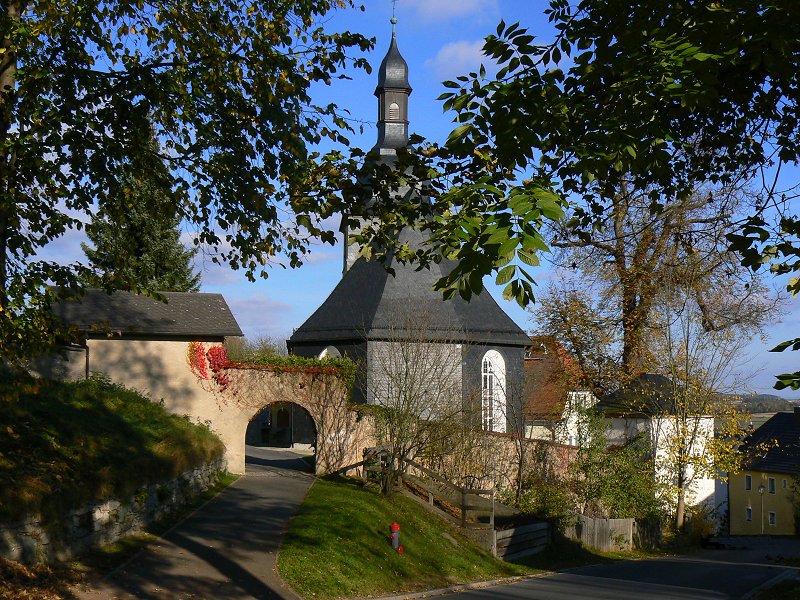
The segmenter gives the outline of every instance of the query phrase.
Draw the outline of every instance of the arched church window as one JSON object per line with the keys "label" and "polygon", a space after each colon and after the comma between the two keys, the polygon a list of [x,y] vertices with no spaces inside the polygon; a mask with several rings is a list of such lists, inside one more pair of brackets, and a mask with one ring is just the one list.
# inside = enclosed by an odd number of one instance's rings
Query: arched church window
{"label": "arched church window", "polygon": [[341,354],[338,349],[334,346],[328,346],[319,353],[318,358],[320,359],[328,357],[333,358],[341,358]]}
{"label": "arched church window", "polygon": [[495,350],[489,350],[484,356],[482,362],[482,426],[484,430],[498,432],[506,432],[506,396],[505,365],[502,355]]}
{"label": "arched church window", "polygon": [[400,109],[398,104],[394,102],[390,104],[388,112],[388,120],[399,120],[400,116]]}

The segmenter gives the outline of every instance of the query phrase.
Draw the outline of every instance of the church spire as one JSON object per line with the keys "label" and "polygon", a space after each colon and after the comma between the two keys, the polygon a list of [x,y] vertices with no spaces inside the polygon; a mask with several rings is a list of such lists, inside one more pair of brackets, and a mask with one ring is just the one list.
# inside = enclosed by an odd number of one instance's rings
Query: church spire
{"label": "church spire", "polygon": [[382,155],[393,155],[396,149],[408,145],[408,99],[412,90],[408,78],[408,65],[398,50],[396,38],[396,26],[397,20],[394,15],[391,20],[392,26],[392,37],[389,49],[380,66],[378,73],[378,82],[375,92],[378,102],[378,139],[373,151],[377,151]]}

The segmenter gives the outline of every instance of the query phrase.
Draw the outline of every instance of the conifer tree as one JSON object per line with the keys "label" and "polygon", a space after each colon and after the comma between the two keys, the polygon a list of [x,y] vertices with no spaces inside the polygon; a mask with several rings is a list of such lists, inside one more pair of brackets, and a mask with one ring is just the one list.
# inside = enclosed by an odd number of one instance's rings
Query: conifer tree
{"label": "conifer tree", "polygon": [[85,243],[81,245],[95,273],[86,284],[104,287],[139,288],[162,291],[199,291],[200,275],[193,271],[191,261],[198,250],[185,248],[180,239],[180,217],[176,200],[170,192],[167,171],[162,163],[149,161],[152,171],[131,168],[117,196],[108,199],[85,230],[94,248]]}

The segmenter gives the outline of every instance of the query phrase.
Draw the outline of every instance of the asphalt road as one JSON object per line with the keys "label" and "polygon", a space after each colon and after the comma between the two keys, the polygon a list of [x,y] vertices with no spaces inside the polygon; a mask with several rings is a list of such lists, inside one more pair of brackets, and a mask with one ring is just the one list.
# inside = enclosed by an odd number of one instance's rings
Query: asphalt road
{"label": "asphalt road", "polygon": [[181,523],[149,545],[93,589],[82,590],[75,595],[81,600],[299,600],[298,596],[277,576],[276,555],[289,521],[296,511],[313,480],[309,465],[296,453],[286,450],[273,450],[248,446],[245,475]]}
{"label": "asphalt road", "polygon": [[764,563],[744,563],[730,560],[723,552],[719,557],[680,557],[635,561],[631,561],[577,568],[551,576],[531,579],[508,585],[452,594],[447,599],[481,600],[496,599],[559,600],[591,599],[596,600],[639,600],[646,599],[667,600],[716,600],[745,598],[751,591],[785,573],[796,570]]}

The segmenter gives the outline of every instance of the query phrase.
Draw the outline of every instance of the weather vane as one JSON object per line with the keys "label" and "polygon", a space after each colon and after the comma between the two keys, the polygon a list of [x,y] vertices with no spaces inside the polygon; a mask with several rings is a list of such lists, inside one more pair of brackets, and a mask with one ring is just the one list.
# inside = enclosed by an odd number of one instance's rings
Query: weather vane
{"label": "weather vane", "polygon": [[392,17],[390,21],[391,22],[393,27],[392,28],[393,33],[395,32],[397,20],[396,15],[396,5],[398,0],[392,0]]}

